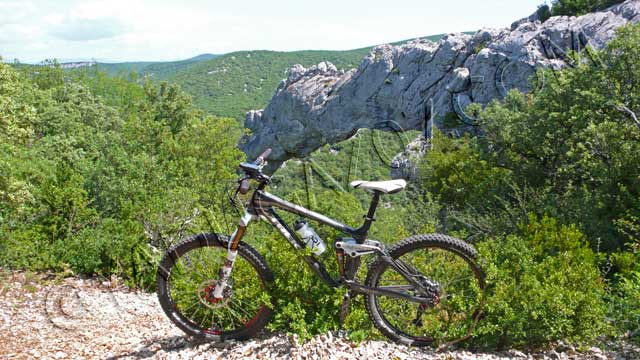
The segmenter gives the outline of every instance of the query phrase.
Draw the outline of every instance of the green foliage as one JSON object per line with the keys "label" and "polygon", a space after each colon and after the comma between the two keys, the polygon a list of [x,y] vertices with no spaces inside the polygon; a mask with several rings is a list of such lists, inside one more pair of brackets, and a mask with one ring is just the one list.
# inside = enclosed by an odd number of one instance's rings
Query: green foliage
{"label": "green foliage", "polygon": [[[254,225],[244,238],[263,253],[275,276],[275,283],[271,291],[275,307],[274,318],[270,326],[274,330],[282,330],[299,335],[302,340],[317,334],[338,329],[339,311],[343,293],[337,292],[323,283],[297,252],[293,251],[290,244],[272,229]],[[324,191],[316,194],[318,206],[315,210],[332,217],[351,223],[359,222],[365,212],[354,197],[347,194],[338,194],[332,191]],[[337,238],[344,235],[329,227],[311,224],[327,245],[328,249],[319,259],[327,266],[327,270],[337,279],[338,273],[334,252],[330,249]],[[347,329],[356,331],[356,337],[368,336],[372,328],[365,311],[353,311],[347,320]],[[290,225],[295,220],[294,216],[283,213],[284,218]],[[293,194],[294,199],[302,194]],[[354,309],[358,306],[354,304]]]}
{"label": "green foliage", "polygon": [[[616,38],[601,52],[589,51],[589,57],[575,54],[575,67],[545,74],[546,85],[534,94],[523,94],[513,90],[502,101],[495,101],[480,112],[478,126],[482,136],[451,139],[436,133],[429,151],[420,166],[421,185],[442,207],[439,212],[439,225],[442,230],[464,235],[470,241],[480,242],[495,289],[488,304],[490,314],[485,321],[487,333],[479,338],[485,344],[499,345],[541,343],[562,339],[578,342],[591,342],[605,326],[604,318],[613,319],[618,334],[637,330],[637,286],[636,269],[640,216],[640,125],[634,116],[640,112],[640,55],[637,45],[640,40],[640,25],[629,25],[620,29]],[[602,265],[605,278],[599,280],[595,265]],[[546,217],[555,218],[559,225],[555,231]],[[568,241],[559,245],[555,243],[561,234]],[[606,308],[596,299],[607,298]],[[520,283],[512,284],[512,278],[519,279]],[[587,293],[594,293],[595,297],[585,297]],[[539,234],[547,234],[544,242]],[[591,313],[585,315],[585,306]]]}
{"label": "green foliage", "polygon": [[36,115],[35,108],[31,105],[33,93],[33,89],[18,81],[19,75],[8,66],[4,65],[0,67],[0,139],[3,143],[11,143],[13,144],[26,142],[32,135]]}
{"label": "green foliage", "polygon": [[123,78],[109,78],[103,74],[65,73],[56,65],[16,70],[0,63],[0,124],[3,128],[0,144],[0,170],[3,175],[0,184],[0,249],[0,265],[35,269],[66,269],[85,274],[118,274],[140,285],[151,285],[155,270],[153,248],[164,248],[189,232],[211,228],[210,221],[221,217],[219,200],[226,183],[235,177],[235,167],[241,157],[235,146],[241,130],[233,119],[213,119],[194,107],[189,98],[176,85],[132,82]]}
{"label": "green foliage", "polygon": [[629,337],[637,343],[640,342],[640,270],[635,270],[627,275],[618,277],[617,281],[612,290],[612,294],[609,296],[609,300],[611,308],[609,312],[617,326],[623,333],[623,335]]}
{"label": "green foliage", "polygon": [[442,126],[445,128],[457,128],[463,125],[458,115],[454,112],[448,112],[444,117],[442,122]]}
{"label": "green foliage", "polygon": [[551,12],[553,16],[577,16],[604,9],[612,5],[624,2],[624,0],[554,0],[552,3]]}
{"label": "green foliage", "polygon": [[536,11],[536,15],[540,22],[544,22],[550,18],[552,16],[551,9],[547,4],[541,4],[543,5],[539,5]]}
{"label": "green foliage", "polygon": [[163,62],[135,62],[113,63],[97,63],[95,67],[98,70],[110,76],[117,76],[126,75],[131,72],[150,77],[156,80],[165,80],[170,77],[179,72],[202,61],[210,60],[215,58],[220,55],[208,54],[202,54],[191,58],[177,61]]}
{"label": "green foliage", "polygon": [[598,337],[611,331],[605,320],[604,286],[598,270],[595,253],[588,247],[583,235],[574,227],[558,226],[552,218],[544,218],[539,221],[533,218],[523,230],[523,236],[510,235],[482,243],[478,246],[486,265],[487,280],[491,285],[487,299],[486,316],[477,332],[475,341],[486,346],[503,348],[509,346],[534,346],[562,340],[580,344],[590,344]]}

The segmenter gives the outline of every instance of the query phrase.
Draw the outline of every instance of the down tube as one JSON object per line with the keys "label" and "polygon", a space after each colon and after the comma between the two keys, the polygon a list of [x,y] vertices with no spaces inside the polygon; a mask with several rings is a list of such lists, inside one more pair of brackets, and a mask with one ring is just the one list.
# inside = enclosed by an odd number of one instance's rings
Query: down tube
{"label": "down tube", "polygon": [[[289,227],[272,208],[262,213],[265,216],[273,226],[277,228],[280,233],[287,239],[296,250],[304,249],[304,244],[293,232]],[[331,287],[335,288],[339,286],[339,284],[328,272],[322,263],[320,262],[314,257],[310,255],[302,256],[305,261],[314,271],[320,278],[324,282]]]}

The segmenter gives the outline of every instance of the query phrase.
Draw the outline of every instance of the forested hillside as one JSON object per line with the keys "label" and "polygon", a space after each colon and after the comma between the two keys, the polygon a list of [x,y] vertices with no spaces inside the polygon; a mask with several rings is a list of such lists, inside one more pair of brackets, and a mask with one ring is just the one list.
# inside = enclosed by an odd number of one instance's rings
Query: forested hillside
{"label": "forested hillside", "polygon": [[286,76],[286,70],[296,63],[305,66],[314,65],[322,61],[330,61],[335,63],[337,67],[347,69],[356,68],[362,58],[370,49],[363,49],[341,52],[317,51],[284,52],[262,51],[246,51],[227,54],[221,57],[195,65],[170,77],[169,81],[179,84],[183,89],[194,97],[194,103],[204,110],[217,115],[243,119],[246,111],[264,106],[270,98],[279,81]]}
{"label": "forested hillside", "polygon": [[[347,70],[357,67],[371,48],[367,47],[359,49],[340,51],[320,50],[284,52],[257,50],[253,51],[243,51],[220,55],[203,54],[187,60],[172,62],[136,62],[107,64],[99,63],[98,69],[110,75],[126,75],[135,71],[140,77],[148,76],[156,80],[165,80],[180,85],[184,91],[190,94],[198,107],[216,116],[233,117],[242,121],[246,111],[263,107],[271,97],[279,81],[286,76],[286,72],[292,65],[299,64],[308,67],[323,61],[330,61],[340,68]],[[440,34],[423,37],[435,41],[444,36]],[[404,40],[393,44],[405,43]]]}
{"label": "forested hillside", "polygon": [[202,54],[191,58],[179,61],[163,62],[135,62],[113,63],[97,63],[98,70],[106,73],[112,76],[121,75],[126,75],[132,72],[136,72],[139,75],[145,75],[159,80],[168,78],[183,70],[200,62],[210,60],[215,58],[219,55],[209,54]]}

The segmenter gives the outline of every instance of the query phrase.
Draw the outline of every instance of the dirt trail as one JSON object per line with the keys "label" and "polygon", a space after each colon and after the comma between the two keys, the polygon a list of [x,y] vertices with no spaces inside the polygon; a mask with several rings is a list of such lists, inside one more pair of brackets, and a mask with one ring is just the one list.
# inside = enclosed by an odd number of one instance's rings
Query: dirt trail
{"label": "dirt trail", "polygon": [[276,358],[311,359],[482,359],[529,358],[570,359],[640,358],[640,353],[616,354],[603,352],[596,348],[580,354],[568,348],[565,352],[552,351],[536,354],[526,354],[516,351],[475,354],[463,351],[436,353],[429,349],[410,349],[404,346],[382,341],[369,341],[356,345],[344,340],[335,338],[330,334],[320,335],[300,346],[291,338],[282,334],[272,334],[256,340],[241,343],[213,344],[192,342],[166,318],[159,306],[155,295],[133,291],[109,281],[87,280],[76,278],[59,279],[38,275],[5,272],[0,278],[0,359],[144,359],[148,358],[169,359],[272,359]]}

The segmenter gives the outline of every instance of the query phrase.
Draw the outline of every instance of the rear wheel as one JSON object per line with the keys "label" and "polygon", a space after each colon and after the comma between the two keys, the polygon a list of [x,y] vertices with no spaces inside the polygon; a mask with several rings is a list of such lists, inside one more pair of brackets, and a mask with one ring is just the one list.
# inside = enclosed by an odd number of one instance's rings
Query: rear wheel
{"label": "rear wheel", "polygon": [[214,341],[222,341],[230,339],[243,340],[251,337],[264,327],[270,319],[272,312],[267,289],[269,283],[273,281],[273,274],[262,257],[250,246],[241,242],[231,275],[221,300],[213,297],[213,290],[218,280],[218,273],[226,259],[228,243],[228,239],[225,235],[209,234],[200,234],[188,238],[175,245],[168,250],[161,261],[157,275],[157,292],[160,304],[171,321],[188,334]]}
{"label": "rear wheel", "polygon": [[407,269],[413,279],[422,285],[420,291],[394,268],[379,258],[370,268],[365,282],[367,286],[382,288],[399,292],[420,298],[421,302],[380,295],[365,295],[367,310],[376,328],[389,338],[401,343],[414,346],[439,345],[449,345],[470,337],[480,317],[485,286],[484,275],[474,261],[477,253],[473,247],[460,240],[441,234],[430,234],[408,237],[387,250],[398,266]]}

